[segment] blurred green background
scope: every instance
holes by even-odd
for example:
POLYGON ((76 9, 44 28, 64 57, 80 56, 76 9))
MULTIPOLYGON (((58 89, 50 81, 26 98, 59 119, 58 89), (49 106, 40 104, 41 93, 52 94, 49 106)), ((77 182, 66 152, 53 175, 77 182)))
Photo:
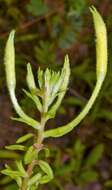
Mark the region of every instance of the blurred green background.
MULTIPOLYGON (((0 169, 3 168, 4 163, 8 163, 19 156, 19 152, 13 152, 11 153, 3 149, 5 145, 14 143, 17 138, 31 130, 27 126, 17 122, 11 121, 10 117, 15 115, 8 93, 6 86, 3 59, 5 44, 9 33, 12 29, 16 29, 16 33, 15 42, 16 52, 17 96, 24 110, 30 115, 38 119, 38 114, 32 101, 25 96, 22 90, 23 88, 27 88, 26 83, 26 65, 29 61, 32 65, 35 76, 36 77, 38 67, 44 68, 49 67, 56 70, 61 68, 65 54, 69 54, 71 69, 71 76, 67 93, 59 110, 55 119, 49 121, 47 127, 52 127, 53 128, 66 123, 76 116, 81 110, 89 98, 94 87, 96 79, 95 68, 95 38, 92 17, 88 7, 94 5, 100 12, 106 22, 108 33, 109 60, 108 73, 101 92, 94 106, 89 114, 80 125, 73 131, 64 137, 56 139, 49 139, 45 142, 51 150, 51 154, 49 161, 54 171, 55 178, 46 186, 40 187, 40 190, 112 190, 112 1, 110 0, 26 0, 0 0, 0 169)), ((0 176, 0 190, 16 190, 17 188, 14 183, 1 175, 0 176)))

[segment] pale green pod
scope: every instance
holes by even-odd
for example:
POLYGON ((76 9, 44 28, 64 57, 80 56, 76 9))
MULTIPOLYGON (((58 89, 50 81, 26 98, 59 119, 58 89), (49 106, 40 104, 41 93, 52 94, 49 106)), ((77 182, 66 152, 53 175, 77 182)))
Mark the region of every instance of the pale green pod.
POLYGON ((84 118, 88 113, 92 107, 99 93, 106 75, 107 67, 107 37, 106 28, 102 18, 95 8, 93 7, 91 10, 93 17, 96 34, 96 53, 97 51, 96 58, 96 62, 97 80, 96 85, 94 89, 90 98, 84 108, 78 116, 69 123, 63 126, 59 127, 55 129, 50 129, 52 130, 45 131, 44 136, 45 137, 59 137, 64 135, 73 130, 84 118))
POLYGON ((15 71, 15 57, 14 40, 14 35, 15 31, 13 29, 9 35, 9 37, 6 44, 4 60, 5 64, 5 68, 6 74, 7 85, 10 95, 13 105, 17 113, 22 119, 25 122, 33 127, 33 128, 38 129, 39 129, 39 122, 35 120, 32 118, 31 118, 25 113, 24 112, 20 106, 16 98, 15 93, 16 82, 15 71))
POLYGON ((6 77, 7 85, 8 89, 13 88, 15 89, 16 84, 15 69, 15 56, 14 41, 14 36, 15 32, 16 31, 12 30, 7 41, 5 51, 4 61, 6 73, 6 77))
POLYGON ((107 33, 106 29, 105 24, 102 18, 98 12, 95 7, 92 6, 92 8, 90 8, 90 10, 93 16, 94 25, 95 25, 96 41, 96 53, 97 61, 96 65, 97 79, 100 77, 103 80, 105 77, 107 70, 107 33))

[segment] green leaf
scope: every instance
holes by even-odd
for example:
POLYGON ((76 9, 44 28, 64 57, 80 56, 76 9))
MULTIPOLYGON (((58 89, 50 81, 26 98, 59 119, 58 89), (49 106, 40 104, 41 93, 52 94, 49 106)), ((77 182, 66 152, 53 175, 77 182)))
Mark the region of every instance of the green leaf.
POLYGON ((21 160, 17 160, 19 161, 16 161, 16 165, 19 172, 21 172, 22 176, 23 177, 27 177, 28 175, 24 168, 21 160))
POLYGON ((22 143, 28 140, 34 136, 32 133, 28 133, 30 134, 27 134, 17 139, 16 143, 19 143, 17 144, 22 143))
POLYGON ((25 151, 25 146, 21 145, 8 145, 10 146, 5 146, 6 149, 11 150, 18 150, 25 151))
POLYGON ((32 69, 30 63, 28 63, 27 66, 27 78, 26 76, 27 84, 28 86, 30 91, 32 91, 32 89, 36 89, 36 86, 33 74, 32 69))
POLYGON ((42 1, 44 0, 31 0, 29 4, 27 6, 27 10, 33 14, 31 15, 37 16, 41 16, 47 13, 48 12, 48 8, 47 5, 42 1))
POLYGON ((40 180, 40 184, 44 184, 47 183, 53 179, 53 172, 49 164, 46 162, 42 160, 39 160, 39 163, 38 163, 40 167, 46 175, 42 176, 42 178, 40 180))
POLYGON ((40 66, 37 73, 38 78, 38 82, 40 89, 42 89, 44 82, 44 75, 43 76, 44 72, 43 74, 43 70, 40 69, 40 66))
POLYGON ((35 175, 30 179, 29 178, 28 185, 29 186, 34 185, 38 185, 39 182, 42 176, 40 173, 38 173, 35 175))
POLYGON ((103 144, 99 144, 94 148, 93 149, 85 160, 84 166, 88 168, 93 166, 96 165, 97 162, 101 159, 104 149, 104 148, 103 144))
POLYGON ((1 171, 1 173, 10 177, 13 179, 20 177, 22 177, 22 176, 21 172, 17 171, 14 171, 10 169, 5 169, 1 171))
POLYGON ((25 164, 28 164, 32 162, 32 160, 36 159, 37 157, 37 150, 33 148, 35 147, 31 146, 30 146, 27 151, 24 157, 24 160, 25 164))
POLYGON ((18 186, 21 187, 22 183, 22 181, 21 177, 16 177, 15 180, 18 186))
POLYGON ((11 117, 11 119, 16 121, 23 122, 23 123, 26 123, 28 125, 32 126, 34 129, 38 130, 39 129, 39 123, 38 122, 34 124, 32 123, 32 121, 25 120, 24 118, 15 118, 15 117, 11 117), (32 124, 33 124, 33 125, 32 124))
MULTIPOLYGON (((24 89, 23 88, 24 93, 31 99, 33 100, 37 108, 41 113, 42 109, 42 106, 40 101, 38 97, 37 96, 32 93, 34 92, 30 93, 24 89)), ((38 94, 37 93, 37 95, 38 95, 38 94)))

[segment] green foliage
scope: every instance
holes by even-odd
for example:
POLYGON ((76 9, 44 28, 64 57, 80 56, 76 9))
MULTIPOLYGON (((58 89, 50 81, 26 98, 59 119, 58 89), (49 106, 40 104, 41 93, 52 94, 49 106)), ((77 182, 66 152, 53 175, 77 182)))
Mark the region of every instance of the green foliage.
POLYGON ((55 173, 55 181, 54 179, 51 183, 52 186, 52 182, 54 184, 54 188, 56 188, 57 184, 56 182, 58 182, 60 184, 60 188, 58 188, 62 190, 64 189, 62 183, 63 179, 65 181, 65 185, 67 181, 72 180, 74 183, 79 185, 80 186, 84 186, 89 183, 97 181, 99 177, 99 173, 97 172, 95 167, 99 162, 101 159, 103 155, 104 146, 103 144, 99 144, 92 148, 91 149, 88 154, 89 155, 85 156, 86 152, 88 151, 85 144, 83 144, 79 139, 75 141, 75 142, 71 149, 67 149, 66 152, 68 158, 67 161, 68 162, 62 163, 63 154, 62 156, 61 151, 56 148, 53 151, 52 149, 52 154, 55 159, 54 167, 55 173), (97 156, 96 153, 99 148, 99 152, 97 156))
POLYGON ((36 45, 34 49, 35 53, 35 57, 37 60, 38 62, 39 60, 40 65, 44 65, 44 66, 48 64, 48 63, 50 64, 54 64, 56 61, 56 56, 55 54, 51 54, 53 47, 54 49, 53 45, 54 46, 52 42, 46 41, 39 41, 39 45, 37 47, 36 45), (49 55, 50 53, 50 57, 49 55))
POLYGON ((43 0, 37 0, 39 1, 33 0, 31 0, 29 4, 27 6, 27 10, 33 14, 31 15, 37 16, 41 16, 47 13, 48 12, 48 8, 46 4, 45 6, 45 2, 44 4, 43 0))

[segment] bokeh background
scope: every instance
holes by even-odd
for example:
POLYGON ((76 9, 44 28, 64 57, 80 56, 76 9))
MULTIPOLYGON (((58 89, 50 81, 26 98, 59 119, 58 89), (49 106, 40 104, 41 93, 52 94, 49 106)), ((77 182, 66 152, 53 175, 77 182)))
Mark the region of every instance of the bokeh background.
MULTIPOLYGON (((19 156, 19 152, 14 152, 10 153, 4 149, 4 146, 10 144, 15 143, 16 139, 20 136, 31 130, 29 127, 10 119, 11 116, 16 116, 9 98, 8 92, 6 86, 3 60, 5 44, 9 33, 12 29, 16 29, 15 45, 16 51, 16 63, 17 85, 16 91, 19 101, 26 112, 33 117, 38 118, 38 114, 32 101, 26 97, 22 90, 23 88, 27 89, 26 82, 26 65, 29 61, 33 68, 35 79, 36 77, 38 67, 44 68, 49 67, 56 70, 62 67, 65 54, 68 54, 70 59, 71 75, 68 90, 61 106, 57 113, 56 118, 49 121, 47 127, 52 127, 53 128, 66 123, 75 117, 83 108, 90 96, 94 87, 96 79, 95 66, 95 39, 93 23, 91 14, 89 10, 89 6, 93 5, 99 10, 107 25, 108 35, 109 63, 107 76, 99 96, 91 111, 81 124, 70 133, 63 137, 56 139, 49 139, 45 142, 51 151, 49 161, 54 171, 55 178, 47 185, 42 187, 38 190, 112 190, 112 0, 28 0, 0 0, 0 168, 1 170, 6 162, 10 162, 19 156)), ((1 174, 0 177, 0 190, 16 190, 17 188, 13 181, 6 182, 1 174)))

